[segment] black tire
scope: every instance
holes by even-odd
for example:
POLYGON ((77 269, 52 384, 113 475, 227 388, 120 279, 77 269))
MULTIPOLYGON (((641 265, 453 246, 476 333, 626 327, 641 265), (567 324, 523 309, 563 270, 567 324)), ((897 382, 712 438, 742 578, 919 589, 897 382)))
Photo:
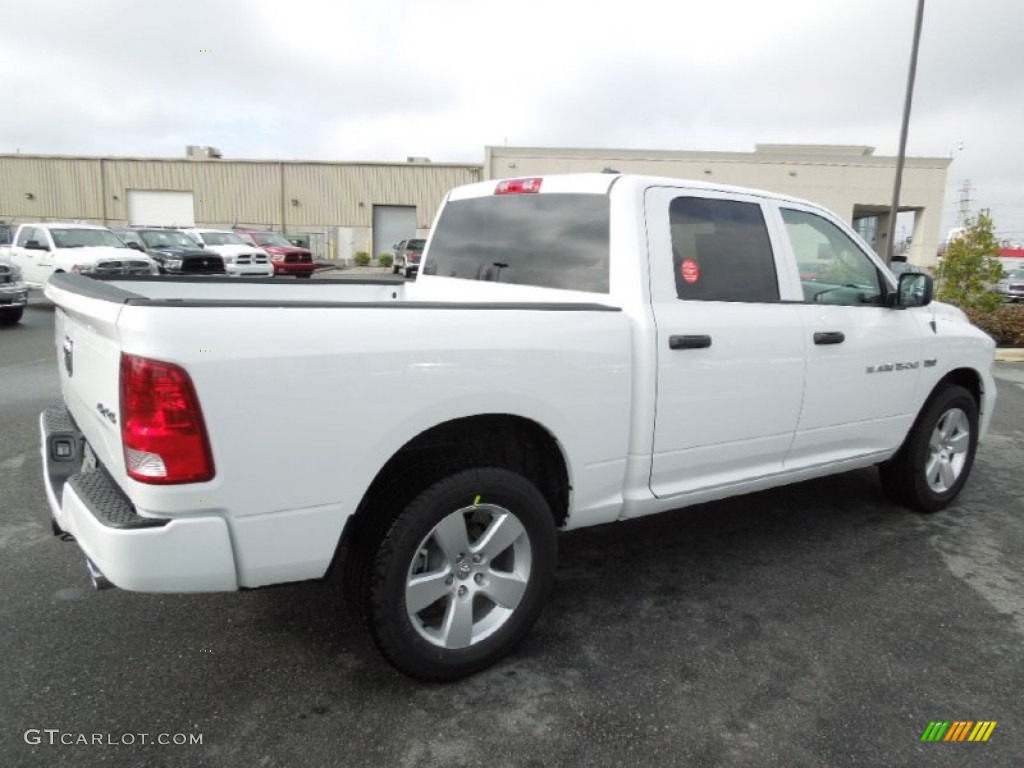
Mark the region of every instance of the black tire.
POLYGON ((0 325, 12 325, 17 323, 22 319, 24 308, 19 306, 19 307, 0 310, 0 325))
POLYGON ((298 278, 308 279, 312 277, 312 273, 300 273, 295 275, 298 278))
POLYGON ((400 271, 400 267, 397 265, 393 265, 392 268, 392 274, 394 275, 398 275, 400 271))
POLYGON ((879 465, 879 476, 884 491, 895 502, 920 512, 933 513, 945 508, 957 497, 967 480, 975 458, 978 436, 978 405, 972 394, 962 386, 948 385, 935 393, 924 406, 899 452, 887 461, 879 465), (934 447, 931 441, 937 430, 953 425, 949 419, 966 422, 967 433, 965 438, 961 429, 955 438, 964 443, 965 451, 953 453, 950 461, 942 459, 951 450, 949 440, 938 440, 934 447), (954 474, 944 477, 934 471, 929 474, 929 469, 946 463, 954 474))
POLYGON ((436 681, 459 679, 491 666, 515 647, 537 620, 552 586, 557 556, 556 529, 550 508, 539 490, 521 475, 500 467, 461 469, 429 485, 401 510, 367 557, 365 578, 360 579, 361 612, 373 641, 383 656, 400 671, 417 678, 436 681), (430 599, 417 612, 410 612, 408 598, 416 596, 414 583, 430 581, 430 599), (460 529, 468 547, 460 559, 441 542, 453 540, 439 532, 460 529), (489 549, 487 531, 500 541, 489 549))

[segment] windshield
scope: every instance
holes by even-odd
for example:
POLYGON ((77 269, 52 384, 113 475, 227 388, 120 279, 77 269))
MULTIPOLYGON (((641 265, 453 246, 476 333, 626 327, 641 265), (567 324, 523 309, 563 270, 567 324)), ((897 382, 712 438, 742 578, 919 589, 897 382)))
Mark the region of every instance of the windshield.
POLYGON ((172 247, 197 248, 197 243, 183 233, 178 231, 166 230, 147 230, 138 232, 146 245, 151 248, 168 247, 172 247))
POLYGON ((424 250, 425 243, 425 239, 414 239, 408 241, 407 250, 420 251, 424 250))
POLYGON ((59 248, 72 248, 101 246, 121 248, 126 248, 125 244, 110 230, 102 229, 56 228, 50 230, 55 246, 59 248))
POLYGON ((202 232, 199 233, 203 240, 208 245, 247 245, 246 241, 236 234, 231 232, 202 232))
POLYGON ((258 245, 283 246, 294 247, 284 236, 279 233, 253 233, 252 236, 258 245))
POLYGON ((1024 269, 1019 269, 1008 272, 1009 273, 1005 279, 1010 280, 1024 280, 1024 269))
POLYGON ((424 273, 432 275, 602 293, 609 292, 609 201, 607 196, 591 194, 525 194, 480 197, 450 202, 445 207, 434 234, 424 273))

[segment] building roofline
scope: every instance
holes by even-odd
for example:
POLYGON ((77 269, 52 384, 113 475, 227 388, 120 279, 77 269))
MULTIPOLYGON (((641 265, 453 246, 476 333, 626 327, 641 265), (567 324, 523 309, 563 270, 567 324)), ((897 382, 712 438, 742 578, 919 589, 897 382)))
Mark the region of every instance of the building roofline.
POLYGON ((367 166, 380 166, 418 168, 438 167, 443 168, 482 169, 482 164, 469 162, 440 162, 364 161, 341 161, 298 159, 211 158, 125 156, 109 155, 71 155, 49 154, 0 153, 0 159, 52 160, 134 162, 159 162, 221 165, 226 164, 277 165, 319 165, 352 167, 367 166))
MULTIPOLYGON (((791 165, 836 165, 893 166, 898 158, 891 156, 875 156, 871 147, 846 145, 758 145, 760 151, 742 152, 641 149, 531 147, 486 146, 485 151, 486 157, 525 157, 579 159, 590 159, 613 162, 617 160, 644 161, 688 161, 697 162, 782 164, 791 165)), ((927 167, 948 168, 952 161, 950 157, 906 157, 907 167, 927 167)))

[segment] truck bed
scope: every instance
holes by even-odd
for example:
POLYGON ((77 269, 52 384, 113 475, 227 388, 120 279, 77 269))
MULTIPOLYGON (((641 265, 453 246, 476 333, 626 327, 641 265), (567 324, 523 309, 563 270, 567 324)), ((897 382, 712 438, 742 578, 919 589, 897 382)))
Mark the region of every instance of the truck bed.
MULTIPOLYGON (((413 285, 391 280, 280 281, 172 278, 99 280, 64 274, 52 277, 46 295, 58 305, 55 329, 63 398, 76 429, 139 517, 172 520, 172 524, 144 532, 149 538, 209 526, 223 526, 235 548, 235 585, 250 586, 320 577, 329 565, 342 528, 378 472, 405 444, 430 428, 461 419, 501 415, 544 426, 562 445, 575 486, 573 522, 614 519, 620 507, 631 412, 630 319, 614 305, 566 301, 502 301, 484 293, 485 301, 411 300, 413 285), (126 474, 121 425, 120 367, 125 354, 180 366, 192 379, 203 413, 217 475, 210 482, 149 486, 126 474)), ((193 562, 188 579, 160 581, 161 590, 196 589, 198 564, 193 562)), ((118 572, 110 578, 120 586, 152 590, 152 582, 118 572)), ((211 558, 210 588, 224 589, 222 557, 211 558)), ((99 546, 86 538, 79 542, 91 558, 101 561, 99 546)))

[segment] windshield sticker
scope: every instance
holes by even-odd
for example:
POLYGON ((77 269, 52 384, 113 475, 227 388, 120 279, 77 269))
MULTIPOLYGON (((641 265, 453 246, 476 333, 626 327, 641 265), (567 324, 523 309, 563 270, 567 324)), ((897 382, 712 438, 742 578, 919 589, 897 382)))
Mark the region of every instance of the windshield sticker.
POLYGON ((699 266, 695 260, 691 258, 683 260, 681 267, 681 275, 684 281, 690 284, 692 284, 698 281, 700 276, 700 270, 699 266))

